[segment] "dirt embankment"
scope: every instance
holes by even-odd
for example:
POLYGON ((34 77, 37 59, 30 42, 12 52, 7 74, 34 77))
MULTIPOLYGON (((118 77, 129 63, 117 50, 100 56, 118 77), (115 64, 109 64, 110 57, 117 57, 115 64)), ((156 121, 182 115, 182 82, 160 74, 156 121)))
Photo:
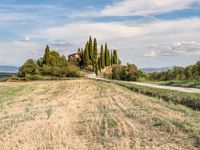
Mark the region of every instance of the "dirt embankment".
POLYGON ((195 138, 190 138, 188 133, 174 124, 177 123, 191 121, 193 130, 198 130, 200 125, 199 113, 191 110, 187 108, 177 107, 172 104, 169 105, 164 102, 138 94, 132 92, 126 89, 116 85, 99 81, 82 80, 56 81, 42 81, 18 83, 0 83, 0 145, 0 149, 4 150, 17 149, 68 149, 119 149, 117 150, 125 149, 138 150, 142 149, 157 150, 175 150, 188 149, 193 150, 198 149, 195 138))

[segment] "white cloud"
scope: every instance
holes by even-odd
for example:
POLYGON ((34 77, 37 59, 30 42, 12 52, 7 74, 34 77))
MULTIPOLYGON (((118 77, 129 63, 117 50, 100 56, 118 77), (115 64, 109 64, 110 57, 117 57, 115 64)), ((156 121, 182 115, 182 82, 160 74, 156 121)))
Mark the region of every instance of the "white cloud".
POLYGON ((31 25, 35 25, 40 24, 40 26, 48 20, 48 24, 53 23, 51 22, 56 23, 54 22, 58 21, 58 16, 64 14, 62 13, 66 13, 66 9, 62 8, 64 7, 59 7, 55 5, 50 5, 46 4, 42 5, 36 4, 32 5, 14 4, 0 4, 0 26, 11 25, 18 24, 22 25, 26 24, 31 25), (53 12, 53 16, 52 14, 53 12))
POLYGON ((13 13, 15 12, 1 12, 0 15, 0 25, 2 25, 10 23, 22 21, 29 20, 30 18, 30 16, 28 14, 19 12, 17 13, 18 12, 13 13))
POLYGON ((23 41, 30 41, 32 38, 30 36, 25 36, 27 37, 23 37, 25 38, 21 40, 23 41))
POLYGON ((149 53, 145 54, 144 56, 152 57, 159 56, 171 57, 182 56, 182 57, 187 56, 200 56, 200 42, 193 42, 195 41, 188 42, 182 41, 184 42, 176 42, 166 46, 167 45, 156 45, 156 47, 150 47, 151 49, 153 48, 158 50, 157 52, 154 50, 149 53))
POLYGON ((74 14, 71 15, 75 16, 79 16, 81 17, 90 16, 97 16, 95 17, 102 16, 146 16, 156 14, 160 14, 164 13, 171 12, 188 8, 193 4, 196 3, 200 3, 200 1, 198 0, 122 0, 106 6, 101 10, 97 10, 99 11, 93 10, 94 11, 91 10, 83 12, 78 12, 74 14))
POLYGON ((141 27, 135 26, 129 26, 125 24, 117 22, 106 23, 90 22, 75 22, 77 23, 68 24, 64 26, 59 27, 55 27, 44 30, 41 31, 42 35, 46 37, 52 37, 58 39, 64 39, 70 37, 73 39, 79 36, 80 38, 91 35, 95 35, 97 37, 101 39, 111 39, 127 37, 135 36, 144 33, 144 32, 141 27))
MULTIPOLYGON (((38 35, 44 38, 52 38, 58 40, 68 39, 74 42, 78 41, 77 42, 78 44, 80 40, 83 40, 90 35, 92 35, 98 37, 98 39, 105 40, 110 40, 110 39, 114 40, 127 38, 150 37, 157 37, 159 42, 160 40, 163 41, 163 40, 159 38, 165 38, 169 36, 175 36, 179 37, 183 35, 188 35, 184 37, 181 38, 186 39, 191 39, 199 37, 199 33, 198 32, 200 29, 200 18, 188 18, 190 19, 174 20, 164 21, 160 20, 148 23, 134 24, 128 23, 128 24, 117 22, 104 23, 98 22, 77 22, 69 24, 62 26, 44 29, 37 31, 37 35, 38 35)), ((176 40, 180 41, 179 39, 176 40)))
POLYGON ((149 57, 153 57, 157 56, 157 52, 154 50, 153 50, 150 52, 145 54, 144 56, 149 57))
POLYGON ((159 13, 169 12, 177 10, 180 10, 189 7, 192 3, 197 2, 199 2, 199 0, 169 0, 165 1, 157 0, 124 0, 112 5, 106 6, 106 8, 100 12, 104 16, 117 16, 117 15, 121 16, 140 15, 158 14, 159 13))
POLYGON ((200 57, 200 42, 193 42, 195 41, 190 42, 186 42, 182 41, 184 42, 173 43, 171 47, 172 54, 173 53, 174 53, 186 55, 199 55, 200 57))
POLYGON ((30 42, 28 42, 16 40, 17 41, 1 42, 0 45, 0 64, 13 65, 20 65, 24 63, 27 59, 31 58, 35 59, 42 55, 43 53, 42 49, 44 49, 44 46, 39 45, 41 44, 30 42))
MULTIPOLYGON (((61 41, 65 39, 69 42, 75 45, 85 41, 88 37, 90 35, 97 37, 101 41, 116 41, 120 42, 120 40, 131 40, 138 41, 142 39, 145 40, 153 41, 155 42, 148 43, 148 46, 156 47, 155 41, 160 43, 174 43, 174 41, 190 41, 193 39, 200 39, 199 33, 200 29, 200 18, 188 18, 190 19, 175 20, 169 21, 164 21, 160 20, 148 23, 143 23, 139 24, 129 23, 128 24, 116 22, 105 23, 97 22, 79 22, 68 24, 62 26, 44 29, 36 32, 36 35, 46 39, 57 40, 61 40, 61 41)), ((147 43, 144 43, 145 46, 147 43)), ((131 43, 128 44, 131 45, 131 43)))

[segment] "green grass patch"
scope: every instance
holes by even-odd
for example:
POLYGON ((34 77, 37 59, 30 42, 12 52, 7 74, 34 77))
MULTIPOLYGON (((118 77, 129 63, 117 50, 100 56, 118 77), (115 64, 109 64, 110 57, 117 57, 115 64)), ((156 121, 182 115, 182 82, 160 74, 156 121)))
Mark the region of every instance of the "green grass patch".
POLYGON ((109 111, 107 108, 103 107, 102 106, 99 110, 99 113, 104 116, 108 116, 106 115, 110 112, 109 111))
POLYGON ((197 88, 200 88, 200 81, 194 80, 187 80, 183 81, 174 80, 170 81, 164 81, 159 84, 162 85, 175 86, 182 87, 197 88))
POLYGON ((114 119, 110 118, 108 118, 107 121, 108 128, 116 128, 117 127, 117 123, 114 119))
POLYGON ((200 131, 194 133, 192 133, 191 136, 192 137, 196 139, 196 143, 198 147, 199 146, 200 148, 200 131))
POLYGON ((166 120, 167 119, 155 118, 155 122, 154 122, 153 126, 170 126, 171 125, 170 121, 166 120))
POLYGON ((51 106, 45 111, 47 115, 47 118, 48 120, 53 113, 53 110, 51 106))
POLYGON ((22 92, 23 92, 26 87, 27 86, 18 86, 16 87, 7 87, 3 89, 0 89, 0 103, 4 102, 5 101, 9 101, 7 100, 12 101, 12 98, 18 95, 22 92))

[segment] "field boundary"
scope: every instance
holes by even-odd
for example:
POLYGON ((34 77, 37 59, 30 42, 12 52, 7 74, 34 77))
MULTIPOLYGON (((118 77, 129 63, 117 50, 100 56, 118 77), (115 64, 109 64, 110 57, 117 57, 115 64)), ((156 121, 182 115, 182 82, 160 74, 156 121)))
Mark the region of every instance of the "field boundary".
POLYGON ((163 99, 163 100, 168 102, 172 102, 175 104, 179 104, 184 105, 198 111, 200 110, 200 94, 198 93, 188 93, 179 91, 155 88, 147 87, 142 85, 138 85, 130 83, 124 83, 120 81, 112 80, 104 80, 96 78, 93 78, 94 80, 101 81, 109 83, 117 84, 118 85, 126 88, 132 91, 137 93, 142 94, 153 97, 163 99))

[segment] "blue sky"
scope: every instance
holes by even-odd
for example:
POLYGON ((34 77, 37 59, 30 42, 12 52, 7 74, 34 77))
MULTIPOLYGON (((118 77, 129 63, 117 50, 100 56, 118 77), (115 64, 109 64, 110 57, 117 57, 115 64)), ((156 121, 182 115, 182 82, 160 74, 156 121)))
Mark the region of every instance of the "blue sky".
POLYGON ((179 65, 184 66, 194 63, 200 58, 200 0, 170 0, 166 1, 156 0, 81 0, 7 0, 1 0, 0 5, 0 65, 12 65, 21 66, 26 59, 31 58, 37 59, 43 55, 45 45, 48 44, 53 49, 57 50, 61 53, 67 55, 75 51, 78 47, 83 47, 85 42, 90 35, 97 38, 99 44, 108 42, 110 49, 118 49, 120 55, 123 63, 134 63, 140 67, 159 67, 179 65))

